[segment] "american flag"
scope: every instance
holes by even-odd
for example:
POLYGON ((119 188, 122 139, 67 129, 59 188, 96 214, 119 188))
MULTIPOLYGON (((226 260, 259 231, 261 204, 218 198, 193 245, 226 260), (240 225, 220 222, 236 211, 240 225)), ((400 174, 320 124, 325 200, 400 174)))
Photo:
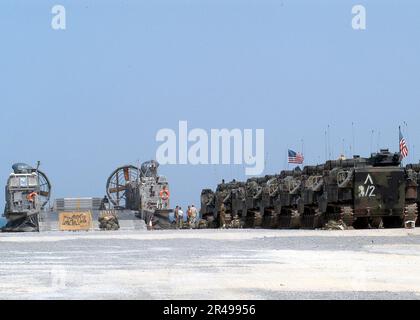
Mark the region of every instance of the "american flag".
POLYGON ((299 164, 303 164, 304 158, 302 154, 298 152, 297 153, 294 151, 289 149, 288 152, 288 163, 299 164))
POLYGON ((408 156, 408 148, 406 142, 406 141, 403 136, 401 130, 401 128, 399 128, 399 145, 401 157, 402 159, 408 156))

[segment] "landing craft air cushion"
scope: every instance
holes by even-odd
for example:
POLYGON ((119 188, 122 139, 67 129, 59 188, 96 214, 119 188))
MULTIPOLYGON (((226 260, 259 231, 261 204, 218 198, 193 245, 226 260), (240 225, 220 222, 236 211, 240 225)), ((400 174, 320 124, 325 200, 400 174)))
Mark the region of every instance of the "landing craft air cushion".
POLYGON ((17 163, 12 166, 13 170, 8 179, 5 190, 6 206, 5 204, 4 215, 7 220, 7 224, 2 229, 3 232, 34 232, 39 231, 39 215, 49 201, 51 193, 51 186, 50 182, 45 174, 39 170, 39 162, 36 169, 24 163, 17 163))
POLYGON ((156 228, 170 228, 169 215, 172 211, 170 208, 170 195, 169 184, 165 176, 158 175, 159 162, 152 160, 144 163, 139 167, 132 165, 127 165, 116 169, 107 180, 106 190, 107 195, 117 212, 130 210, 139 218, 145 221, 147 225, 156 228))

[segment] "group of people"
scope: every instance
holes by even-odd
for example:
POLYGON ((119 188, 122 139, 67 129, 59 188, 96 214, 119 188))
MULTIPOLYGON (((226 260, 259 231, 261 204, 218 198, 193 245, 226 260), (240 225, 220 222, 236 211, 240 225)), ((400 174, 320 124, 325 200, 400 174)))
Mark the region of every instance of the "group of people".
POLYGON ((192 227, 193 226, 197 223, 198 211, 194 204, 190 206, 189 205, 185 214, 184 212, 180 206, 176 206, 175 210, 174 211, 174 216, 176 224, 178 228, 184 228, 184 222, 186 217, 188 226, 192 227))

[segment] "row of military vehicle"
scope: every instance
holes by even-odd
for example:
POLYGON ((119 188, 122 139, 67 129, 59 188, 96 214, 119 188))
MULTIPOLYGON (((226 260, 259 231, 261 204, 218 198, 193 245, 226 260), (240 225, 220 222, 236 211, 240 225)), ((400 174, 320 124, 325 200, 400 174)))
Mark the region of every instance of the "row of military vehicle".
POLYGON ((283 171, 278 174, 251 178, 244 182, 233 181, 228 183, 222 182, 215 191, 204 189, 201 194, 201 215, 207 222, 209 227, 220 227, 221 214, 227 226, 251 228, 304 228, 308 229, 321 228, 331 221, 336 221, 348 227, 361 228, 404 227, 415 227, 420 199, 420 164, 410 164, 405 167, 401 166, 401 154, 382 149, 377 153, 372 153, 368 159, 356 155, 351 159, 329 160, 323 164, 283 171))
MULTIPOLYGON (((171 210, 169 206, 170 197, 169 186, 166 177, 157 174, 159 165, 155 160, 145 162, 140 166, 127 165, 116 169, 107 180, 106 191, 107 195, 102 202, 101 210, 113 208, 118 211, 126 211, 135 219, 142 219, 149 225, 163 228, 169 225, 168 217, 171 210)), ((5 198, 6 202, 3 216, 7 219, 7 223, 0 231, 7 232, 26 232, 39 231, 39 220, 41 211, 45 211, 51 196, 51 184, 46 174, 39 170, 39 161, 36 169, 24 163, 17 163, 12 166, 13 171, 9 176, 5 189, 5 198)))

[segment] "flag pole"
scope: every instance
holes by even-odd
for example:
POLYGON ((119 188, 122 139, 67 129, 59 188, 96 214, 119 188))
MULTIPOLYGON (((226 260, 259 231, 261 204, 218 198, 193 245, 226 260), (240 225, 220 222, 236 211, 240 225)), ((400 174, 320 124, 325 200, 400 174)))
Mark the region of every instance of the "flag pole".
POLYGON ((303 155, 304 149, 304 140, 302 137, 301 142, 301 156, 303 157, 302 166, 303 166, 304 159, 303 155))
POLYGON ((398 148, 400 156, 400 167, 402 167, 403 166, 402 161, 403 161, 403 157, 401 151, 401 135, 402 137, 401 129, 401 125, 399 125, 399 133, 398 142, 399 140, 398 148))
MULTIPOLYGON (((400 154, 401 152, 400 144, 401 138, 401 127, 400 124, 398 128, 399 128, 398 145, 398 150, 400 154)), ((400 156, 401 158, 401 155, 400 156)))

